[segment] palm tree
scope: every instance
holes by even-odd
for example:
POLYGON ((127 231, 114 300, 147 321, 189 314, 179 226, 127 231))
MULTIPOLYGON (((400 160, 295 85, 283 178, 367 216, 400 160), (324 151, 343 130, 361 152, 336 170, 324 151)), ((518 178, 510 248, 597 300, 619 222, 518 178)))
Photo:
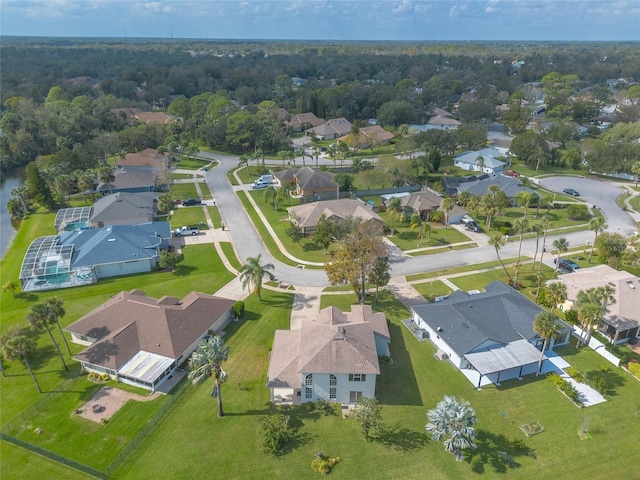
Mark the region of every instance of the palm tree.
POLYGON ((33 331, 46 330, 52 342, 56 349, 66 371, 69 370, 67 366, 58 344, 52 334, 50 326, 54 322, 50 314, 49 308, 44 302, 33 305, 27 317, 30 325, 33 331))
POLYGON ((420 240, 420 246, 422 246, 422 243, 424 231, 424 223, 419 213, 415 213, 411 215, 410 224, 410 230, 418 229, 418 236, 420 240))
POLYGON ((522 206, 524 209, 524 217, 527 217, 527 213, 528 209, 534 198, 534 193, 523 190, 518 193, 515 198, 516 202, 518 206, 522 206))
POLYGON ((541 232, 542 234, 542 228, 540 224, 535 224, 531 226, 530 231, 533 231, 536 235, 536 246, 532 264, 531 271, 533 271, 535 267, 537 255, 539 247, 539 237, 541 232))
POLYGON ((277 190, 272 186, 270 186, 265 190, 264 195, 264 199, 266 203, 271 202, 273 205, 275 210, 277 211, 279 198, 278 195, 278 190, 277 190))
POLYGON ((566 284, 558 281, 550 283, 547 287, 547 298, 551 304, 553 312, 557 306, 562 304, 566 301, 567 297, 567 289, 566 284))
POLYGON ((589 264, 591 261, 595 245, 597 239, 599 234, 608 228, 608 226, 605 222, 604 218, 600 217, 595 217, 590 220, 589 227, 595 234, 593 243, 591 248, 590 253, 588 260, 589 264))
POLYGON ((435 409, 431 409, 426 413, 429 421, 426 426, 426 430, 430 433, 435 441, 440 441, 444 436, 449 437, 444 440, 445 450, 453 454, 458 462, 464 459, 463 450, 476 448, 474 441, 476 434, 474 426, 476 421, 476 416, 474 411, 469 402, 463 401, 459 401, 454 397, 445 396, 443 400, 439 402, 435 409))
POLYGON ((516 272, 513 287, 517 289, 518 287, 518 279, 520 267, 521 251, 524 233, 528 231, 529 225, 527 218, 523 218, 515 220, 514 225, 515 229, 519 234, 519 244, 517 260, 516 265, 516 272))
POLYGON ((589 289, 585 291, 579 291, 576 297, 576 303, 578 307, 578 316, 581 322, 583 333, 580 337, 578 344, 588 344, 593 326, 598 324, 601 318, 605 315, 607 305, 615 302, 615 289, 609 285, 589 289))
POLYGON ((252 284, 253 286, 253 291, 257 294, 260 301, 261 301, 261 289, 264 275, 268 276, 271 281, 276 277, 268 270, 272 270, 276 267, 270 263, 262 265, 260 264, 261 254, 259 254, 255 257, 248 257, 246 262, 241 268, 239 278, 241 280, 243 288, 249 290, 252 284))
POLYGON ((484 169, 486 165, 486 164, 485 160, 483 156, 479 155, 476 159, 476 166, 480 173, 484 173, 484 169))
POLYGON ((283 162, 283 168, 285 168, 285 161, 288 157, 289 159, 290 152, 287 150, 282 150, 278 152, 278 156, 280 156, 283 162))
POLYGON ((488 244, 494 247, 498 258, 509 280, 511 281, 511 277, 506 268, 499 254, 499 250, 505 245, 505 240, 502 235, 498 233, 489 239, 488 244))
POLYGON ((224 417, 224 413, 220 385, 225 382, 227 378, 227 374, 220 364, 228 359, 230 347, 224 344, 223 340, 219 336, 215 336, 207 340, 203 341, 193 353, 189 361, 190 370, 188 377, 194 386, 198 386, 211 376, 215 377, 215 385, 211 392, 211 396, 217 398, 218 408, 218 417, 224 417))
POLYGON ((569 242, 563 237, 560 238, 553 241, 553 246, 557 251, 557 255, 556 262, 554 270, 554 275, 556 275, 560 260, 560 255, 568 250, 569 246, 569 242))
POLYGON ((535 316, 533 331, 538 334, 544 341, 536 374, 537 377, 541 370, 544 357, 544 353, 546 350, 550 340, 558 335, 560 326, 557 317, 551 312, 544 311, 535 316))
POLYGON ((66 346, 69 355, 71 355, 71 351, 69 345, 65 336, 60 326, 59 319, 64 316, 66 312, 63 307, 64 301, 57 297, 51 297, 46 299, 43 303, 45 304, 50 322, 56 324, 66 346))
POLYGON ((543 232, 544 232, 542 246, 542 250, 539 264, 538 269, 538 274, 541 274, 541 270, 543 263, 543 258, 546 248, 545 246, 548 232, 551 226, 548 215, 544 215, 539 225, 543 232))
POLYGON ((447 197, 442 200, 441 208, 444 210, 446 218, 445 223, 445 227, 446 229, 449 223, 449 212, 453 209, 455 205, 455 200, 451 197, 447 197))
POLYGON ((16 327, 5 332, 2 337, 2 343, 0 347, 2 350, 2 356, 10 361, 17 360, 22 360, 25 364, 35 383, 39 393, 43 392, 32 369, 29 362, 29 358, 34 354, 36 346, 35 342, 27 336, 23 330, 16 327))

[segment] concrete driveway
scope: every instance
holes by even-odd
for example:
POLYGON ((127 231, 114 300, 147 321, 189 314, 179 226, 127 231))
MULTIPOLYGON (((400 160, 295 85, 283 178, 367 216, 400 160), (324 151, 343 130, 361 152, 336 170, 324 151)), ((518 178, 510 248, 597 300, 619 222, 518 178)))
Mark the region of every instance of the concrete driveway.
POLYGON ((639 229, 631 216, 617 205, 616 199, 625 192, 617 183, 571 176, 555 176, 541 179, 540 184, 552 191, 560 193, 566 188, 570 188, 576 190, 580 193, 580 197, 575 198, 586 201, 601 211, 609 227, 607 230, 612 233, 618 233, 626 237, 633 234, 639 229))

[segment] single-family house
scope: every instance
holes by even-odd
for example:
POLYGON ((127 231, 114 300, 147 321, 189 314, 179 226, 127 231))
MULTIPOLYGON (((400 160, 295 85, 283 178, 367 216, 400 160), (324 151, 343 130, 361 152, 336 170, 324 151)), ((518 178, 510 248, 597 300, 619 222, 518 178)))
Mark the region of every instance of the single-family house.
POLYGON ((285 403, 297 405, 321 399, 332 403, 353 404, 361 397, 374 398, 377 377, 380 373, 379 356, 389 356, 390 334, 384 313, 374 313, 369 305, 351 306, 351 312, 343 312, 335 307, 328 307, 322 310, 314 320, 303 322, 299 330, 276 330, 270 357, 266 385, 270 392, 271 401, 275 403, 285 403))
POLYGON ((445 130, 450 129, 457 129, 462 123, 454 119, 447 116, 439 115, 435 116, 430 118, 428 124, 432 128, 445 129, 445 130))
POLYGON ((300 114, 292 114, 290 118, 286 123, 286 126, 291 128, 295 132, 300 132, 306 129, 316 127, 325 123, 326 121, 325 119, 319 118, 312 112, 307 112, 300 114))
POLYGON ((308 129, 305 131, 308 136, 315 136, 322 140, 332 140, 347 135, 351 132, 352 125, 346 118, 343 117, 329 120, 322 124, 312 128, 308 129))
POLYGON ((54 225, 58 233, 89 228, 99 228, 112 225, 133 225, 150 222, 156 219, 158 212, 158 199, 160 192, 145 192, 137 193, 119 192, 114 194, 104 196, 97 200, 93 206, 64 208, 57 211, 54 225))
MULTIPOLYGON (((487 286, 484 292, 472 294, 461 291, 454 292, 447 298, 439 302, 411 307, 413 320, 438 350, 437 355, 439 359, 447 359, 479 388, 483 384, 500 382, 536 372, 544 341, 534 331, 535 316, 544 310, 515 290, 500 281, 494 281, 487 286)), ((548 349, 568 343, 572 329, 566 323, 559 321, 561 328, 558 337, 549 342, 548 349)))
POLYGON ((338 184, 333 181, 333 174, 329 172, 305 166, 292 173, 296 187, 296 194, 305 197, 317 196, 322 197, 337 197, 338 191, 338 184))
POLYGON ((438 107, 428 111, 427 114, 428 115, 432 117, 438 116, 445 117, 453 117, 453 114, 449 112, 448 111, 438 107))
POLYGON ((635 342, 640 333, 640 278, 625 271, 616 270, 606 265, 599 265, 592 267, 578 269, 571 273, 560 275, 557 280, 567 285, 567 302, 562 307, 566 310, 575 306, 578 292, 600 287, 609 286, 614 289, 614 302, 606 305, 605 314, 596 329, 609 338, 612 343, 635 342))
POLYGON ((394 135, 378 125, 372 125, 374 126, 363 127, 359 129, 359 135, 360 143, 363 148, 368 148, 377 145, 381 145, 387 143, 394 138, 394 135))
POLYGON ((498 150, 490 147, 475 151, 466 151, 458 155, 454 159, 454 165, 465 170, 473 171, 477 171, 482 173, 497 174, 501 173, 504 169, 506 163, 498 158, 504 158, 504 154, 498 150))
MULTIPOLYGON (((411 214, 417 213, 420 214, 421 218, 425 220, 428 219, 431 212, 442 208, 444 197, 431 191, 421 191, 411 193, 407 192, 403 193, 384 195, 383 202, 388 209, 392 198, 396 197, 400 198, 401 206, 409 218, 411 214)), ((459 224, 463 217, 468 214, 468 211, 456 204, 453 209, 448 212, 448 224, 459 224)))
POLYGON ((534 190, 524 186, 518 178, 501 175, 493 175, 484 174, 477 176, 474 175, 465 177, 451 177, 443 176, 441 179, 444 191, 448 195, 457 195, 465 191, 472 195, 483 195, 487 193, 491 185, 496 185, 505 195, 510 202, 513 202, 518 194, 523 191, 538 195, 534 190))
POLYGON ((102 278, 148 272, 155 268, 161 250, 168 248, 171 237, 170 222, 148 222, 136 225, 114 225, 101 228, 94 228, 66 231, 58 235, 39 237, 32 242, 24 257, 19 276, 23 292, 45 290, 90 284, 102 278))
POLYGON ((159 154, 156 149, 147 148, 139 152, 131 153, 126 154, 124 157, 116 157, 116 164, 120 167, 147 167, 164 168, 168 166, 169 158, 168 156, 159 154))
POLYGON ((158 181, 158 172, 156 168, 152 167, 138 167, 133 166, 125 167, 115 168, 113 172, 113 180, 109 182, 102 182, 98 183, 97 190, 101 196, 119 192, 151 192, 156 190, 156 185, 158 181))
POLYGON ((369 221, 376 222, 382 225, 384 221, 378 214, 373 211, 369 205, 359 200, 349 199, 337 199, 324 201, 314 202, 292 207, 288 209, 290 219, 302 228, 304 234, 308 234, 314 231, 321 216, 323 215, 331 221, 342 220, 349 218, 359 218, 365 221, 369 221))
POLYGON ((209 334, 220 331, 231 318, 232 300, 194 292, 190 293, 183 299, 167 296, 157 299, 146 296, 142 290, 120 292, 64 329, 71 334, 73 343, 88 346, 74 357, 85 371, 107 374, 118 381, 154 391, 171 376, 209 334))

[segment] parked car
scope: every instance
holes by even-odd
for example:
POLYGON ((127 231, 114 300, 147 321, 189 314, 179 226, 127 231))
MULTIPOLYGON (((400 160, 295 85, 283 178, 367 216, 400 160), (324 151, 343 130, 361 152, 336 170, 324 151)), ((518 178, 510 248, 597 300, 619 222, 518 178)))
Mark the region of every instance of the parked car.
POLYGON ((575 196, 580 196, 579 192, 576 191, 576 190, 569 188, 567 188, 563 190, 564 195, 565 194, 575 196))
POLYGON ((197 206, 202 204, 201 200, 200 199, 190 198, 188 199, 183 201, 182 204, 184 206, 197 206))
POLYGON ((184 226, 174 230, 174 235, 179 237, 181 236, 192 235, 199 235, 199 228, 197 227, 188 226, 184 226))
POLYGON ((480 226, 477 222, 473 221, 471 222, 469 222, 465 223, 465 228, 471 231, 476 232, 481 232, 482 230, 480 226))
MULTIPOLYGON (((566 273, 571 273, 576 270, 580 268, 580 267, 575 261, 568 259, 563 259, 561 258, 558 265, 558 269, 566 273)), ((557 259, 554 259, 554 263, 556 263, 557 259)))

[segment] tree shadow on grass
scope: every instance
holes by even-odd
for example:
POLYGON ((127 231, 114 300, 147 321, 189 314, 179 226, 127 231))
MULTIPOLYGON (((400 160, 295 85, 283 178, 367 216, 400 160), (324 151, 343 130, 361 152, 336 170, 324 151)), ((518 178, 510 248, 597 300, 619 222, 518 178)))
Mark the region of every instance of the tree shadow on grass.
POLYGON ((392 426, 383 426, 376 439, 377 442, 383 445, 398 451, 405 452, 405 453, 418 450, 428 443, 429 439, 426 433, 414 431, 407 428, 400 427, 398 423, 392 426))
POLYGON ((177 265, 173 273, 177 276, 186 276, 197 270, 197 267, 196 267, 192 265, 184 265, 178 264, 180 265, 177 265))
POLYGON ((624 377, 607 366, 600 369, 587 372, 585 376, 588 384, 595 388, 595 385, 599 385, 602 394, 610 396, 617 396, 617 388, 622 386, 626 383, 626 379, 624 377))
POLYGON ((521 467, 521 465, 515 458, 527 456, 535 459, 535 452, 522 441, 514 442, 510 441, 503 435, 495 434, 483 429, 476 429, 477 435, 475 442, 477 446, 475 450, 465 452, 465 461, 472 466, 472 471, 477 474, 484 474, 489 468, 496 473, 506 474, 510 470, 521 467))

